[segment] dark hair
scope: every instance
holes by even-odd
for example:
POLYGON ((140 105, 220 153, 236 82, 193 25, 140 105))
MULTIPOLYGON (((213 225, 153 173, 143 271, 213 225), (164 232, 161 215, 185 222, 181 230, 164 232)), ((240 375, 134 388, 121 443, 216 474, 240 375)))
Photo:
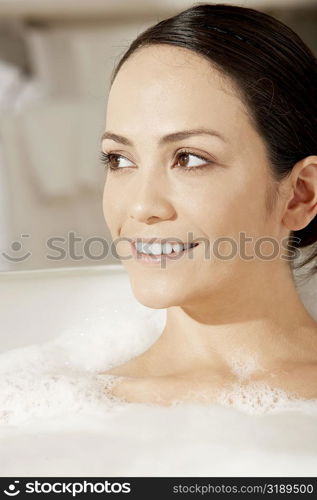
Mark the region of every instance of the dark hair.
MULTIPOLYGON (((223 74, 230 77, 236 85, 242 100, 246 105, 252 122, 265 143, 275 188, 268 198, 267 208, 272 208, 276 199, 279 181, 290 174, 295 163, 309 155, 317 154, 317 107, 316 98, 317 76, 317 60, 313 53, 292 29, 269 15, 254 9, 224 4, 198 3, 174 16, 163 20, 145 30, 131 44, 119 61, 112 75, 111 86, 123 63, 139 48, 155 44, 167 44, 189 49, 203 56, 223 74)), ((290 232, 288 244, 292 243, 296 255, 300 253, 298 248, 308 247, 312 250, 297 268, 317 260, 317 215, 304 229, 290 232)), ((317 272, 317 261, 310 270, 311 275, 317 272)))

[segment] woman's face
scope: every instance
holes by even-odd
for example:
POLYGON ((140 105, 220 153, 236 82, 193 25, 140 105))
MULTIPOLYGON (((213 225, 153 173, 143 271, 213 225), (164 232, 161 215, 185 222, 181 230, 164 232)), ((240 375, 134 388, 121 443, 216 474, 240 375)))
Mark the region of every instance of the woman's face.
POLYGON ((205 298, 212 299, 213 294, 225 293, 228 288, 239 290, 241 286, 249 286, 256 278, 256 271, 262 272, 269 261, 261 259, 261 255, 272 255, 272 243, 262 244, 254 255, 255 238, 268 237, 279 239, 286 235, 276 211, 268 214, 266 196, 271 183, 264 143, 253 126, 243 105, 230 84, 205 59, 189 50, 166 45, 156 45, 140 49, 125 62, 119 71, 109 93, 106 120, 106 132, 120 136, 102 139, 103 152, 119 155, 111 157, 111 165, 118 169, 108 171, 104 189, 103 211, 118 253, 128 273, 135 296, 144 305, 154 308, 164 308, 177 305, 190 305, 205 298), (198 239, 199 245, 172 258, 163 258, 160 264, 150 264, 132 256, 131 242, 127 239, 154 238, 186 242, 198 239), (210 132, 183 134, 183 131, 205 130, 210 132), (240 233, 253 240, 243 244, 240 233))

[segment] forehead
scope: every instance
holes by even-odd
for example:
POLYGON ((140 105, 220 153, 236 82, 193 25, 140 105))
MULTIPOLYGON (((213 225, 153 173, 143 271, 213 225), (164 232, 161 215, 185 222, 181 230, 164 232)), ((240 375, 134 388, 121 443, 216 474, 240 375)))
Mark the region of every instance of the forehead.
POLYGON ((154 130, 158 128, 170 131, 176 128, 183 128, 184 124, 200 127, 208 125, 215 128, 228 137, 232 134, 237 122, 241 128, 250 126, 247 111, 242 101, 239 97, 237 88, 232 80, 219 72, 207 59, 188 49, 167 45, 152 45, 138 50, 127 59, 120 69, 113 83, 109 93, 107 107, 107 128, 129 134, 154 130))

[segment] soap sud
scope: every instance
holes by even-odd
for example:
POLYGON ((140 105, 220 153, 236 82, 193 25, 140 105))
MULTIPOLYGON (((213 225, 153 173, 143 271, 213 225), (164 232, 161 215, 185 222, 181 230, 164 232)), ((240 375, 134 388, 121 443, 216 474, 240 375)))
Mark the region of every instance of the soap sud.
MULTIPOLYGON (((124 401, 111 395, 111 387, 119 377, 99 374, 115 365, 121 364, 150 346, 160 334, 165 323, 166 311, 149 309, 137 303, 132 305, 124 303, 110 312, 109 304, 92 317, 86 317, 84 324, 80 327, 69 328, 48 342, 32 345, 0 354, 0 425, 17 425, 34 418, 86 412, 106 412, 124 401)), ((242 350, 236 350, 230 361, 231 370, 238 376, 241 382, 233 385, 230 390, 221 392, 216 402, 224 407, 229 406, 250 414, 266 413, 303 406, 306 402, 278 389, 272 389, 267 385, 259 382, 250 384, 243 384, 254 370, 259 370, 259 364, 242 350)), ((183 402, 175 400, 174 407, 183 402)))
POLYGON ((45 418, 78 413, 97 413, 111 411, 114 405, 118 405, 122 400, 111 395, 111 388, 119 377, 94 375, 89 373, 72 370, 65 370, 61 369, 55 373, 46 372, 38 373, 27 370, 22 370, 14 374, 2 375, 0 383, 0 425, 17 425, 29 422, 34 418, 45 418))
POLYGON ((100 308, 93 316, 86 317, 81 325, 67 328, 50 341, 11 350, 0 354, 0 425, 18 425, 33 418, 46 417, 78 412, 107 411, 113 406, 113 402, 120 403, 120 399, 111 396, 110 388, 117 378, 101 375, 99 373, 124 362, 147 349, 160 334, 165 322, 166 310, 152 310, 137 303, 130 304, 123 300, 120 307, 111 310, 111 301, 107 301, 104 309, 100 308))
POLYGON ((245 412, 253 415, 260 414, 274 413, 282 411, 292 410, 307 411, 312 412, 317 411, 317 399, 305 400, 291 393, 287 393, 283 390, 278 388, 273 388, 263 382, 255 382, 244 384, 239 382, 232 385, 231 389, 220 392, 217 398, 217 402, 224 406, 233 407, 245 412))
POLYGON ((219 395, 217 401, 209 405, 179 401, 167 408, 151 404, 129 403, 111 395, 111 387, 120 377, 99 373, 127 360, 148 348, 161 333, 165 320, 165 311, 133 307, 124 304, 114 310, 99 310, 99 317, 88 317, 81 327, 69 328, 49 342, 27 346, 0 354, 0 435, 2 442, 0 449, 0 462, 4 464, 1 472, 6 475, 104 475, 104 471, 113 476, 136 475, 206 475, 231 476, 237 474, 246 475, 297 475, 313 473, 317 466, 317 400, 304 400, 259 382, 247 384, 247 377, 260 366, 241 352, 230 365, 241 381, 219 395), (32 461, 27 457, 32 446, 32 461), (44 450, 48 461, 43 461, 44 450))
POLYGON ((241 348, 240 349, 236 348, 226 359, 230 368, 232 373, 242 380, 246 380, 255 372, 263 369, 260 364, 256 357, 254 353, 250 354, 245 351, 245 349, 241 348))

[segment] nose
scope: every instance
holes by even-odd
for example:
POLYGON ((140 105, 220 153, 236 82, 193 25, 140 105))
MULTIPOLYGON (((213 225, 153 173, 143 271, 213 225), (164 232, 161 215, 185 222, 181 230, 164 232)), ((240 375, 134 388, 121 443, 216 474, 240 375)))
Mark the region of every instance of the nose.
POLYGON ((130 196, 128 212, 128 216, 140 222, 149 224, 164 220, 168 220, 174 218, 175 214, 175 210, 168 196, 168 189, 162 179, 158 179, 157 173, 150 173, 152 174, 143 175, 143 179, 138 178, 135 189, 130 190, 130 196))

